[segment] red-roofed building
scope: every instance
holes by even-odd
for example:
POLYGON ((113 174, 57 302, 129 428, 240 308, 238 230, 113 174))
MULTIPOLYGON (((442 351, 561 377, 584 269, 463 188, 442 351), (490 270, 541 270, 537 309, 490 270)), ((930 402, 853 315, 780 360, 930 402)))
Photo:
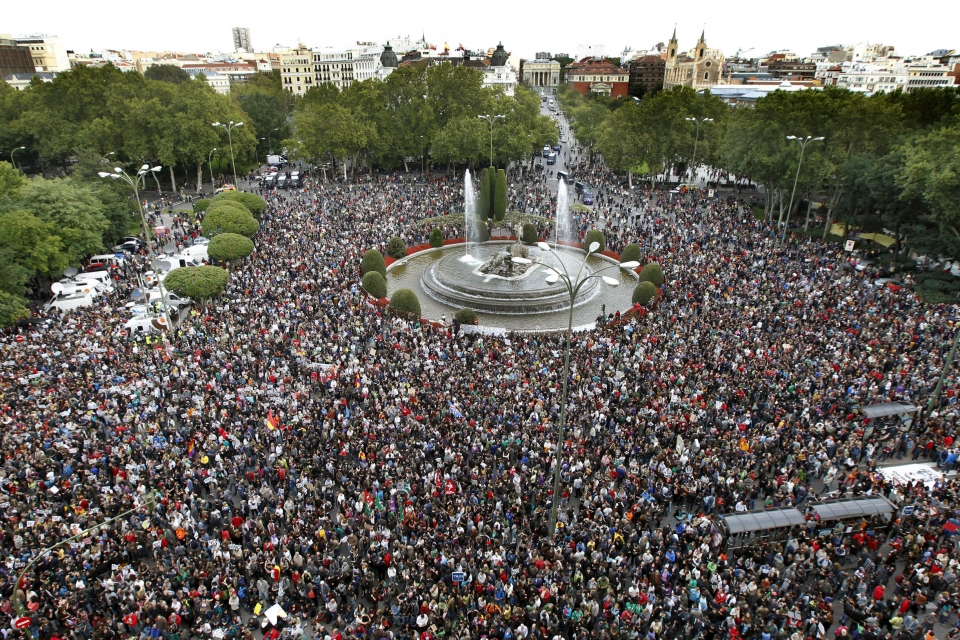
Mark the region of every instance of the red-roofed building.
POLYGON ((589 92, 597 93, 610 96, 615 98, 628 95, 629 79, 629 72, 606 60, 596 60, 588 58, 580 62, 571 64, 566 67, 566 77, 569 87, 583 95, 589 92))

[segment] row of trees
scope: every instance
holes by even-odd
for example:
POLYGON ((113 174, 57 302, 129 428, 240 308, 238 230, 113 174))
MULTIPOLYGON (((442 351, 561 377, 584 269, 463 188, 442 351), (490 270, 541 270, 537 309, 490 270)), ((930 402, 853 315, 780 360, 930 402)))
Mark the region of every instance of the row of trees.
POLYGON ((82 153, 95 154, 103 159, 103 167, 118 163, 163 165, 167 169, 171 186, 175 191, 179 180, 187 181, 195 174, 198 186, 202 181, 203 168, 214 148, 227 152, 228 140, 224 130, 211 126, 215 122, 244 121, 244 126, 233 131, 234 154, 239 158, 253 156, 257 137, 257 125, 241 107, 242 99, 215 93, 202 77, 176 82, 151 80, 136 72, 123 73, 110 64, 99 68, 77 67, 48 83, 36 80, 21 93, 5 83, 0 84, 0 149, 26 147, 23 159, 31 159, 42 165, 70 166, 82 153))
POLYGON ((322 84, 310 89, 297 103, 293 118, 296 134, 285 143, 295 157, 336 166, 346 174, 351 167, 378 167, 410 169, 410 159, 439 166, 490 164, 490 124, 479 116, 493 117, 493 162, 502 165, 529 158, 545 145, 556 142, 557 130, 550 118, 540 114, 540 100, 537 93, 519 85, 513 97, 505 95, 501 89, 483 88, 481 70, 444 64, 428 67, 415 65, 398 68, 385 81, 369 80, 355 83, 342 91, 329 84, 322 84))
POLYGON ((924 89, 867 96, 834 86, 816 90, 775 91, 757 100, 753 107, 732 109, 717 97, 681 86, 639 100, 584 97, 563 87, 558 94, 579 140, 588 150, 601 152, 607 165, 631 179, 634 173, 652 176, 671 169, 681 172, 691 163, 710 166, 762 185, 766 194, 765 211, 768 218, 800 220, 808 227, 814 205, 825 211, 824 237, 834 221, 849 223, 869 231, 892 230, 899 244, 904 236, 919 253, 957 255, 960 248, 960 134, 960 95, 955 88, 924 89), (787 136, 824 138, 807 144, 798 176, 801 145, 787 136), (792 211, 788 211, 795 179, 797 186, 792 211))

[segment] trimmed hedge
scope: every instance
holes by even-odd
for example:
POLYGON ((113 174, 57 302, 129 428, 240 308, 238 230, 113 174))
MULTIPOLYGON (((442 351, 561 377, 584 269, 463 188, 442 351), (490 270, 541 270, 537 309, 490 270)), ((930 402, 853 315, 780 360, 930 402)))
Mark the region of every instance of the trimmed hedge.
POLYGON ((635 288, 632 297, 632 301, 635 305, 638 303, 646 307, 657 295, 657 289, 650 281, 641 281, 635 288))
POLYGON ((635 243, 631 243, 626 246, 621 254, 620 259, 621 262, 626 262, 635 261, 640 262, 642 255, 639 246, 635 243))
POLYGON ((390 298, 390 307, 397 311, 414 316, 419 318, 421 314, 421 307, 418 299, 415 293, 411 289, 402 288, 396 290, 390 298))
POLYGON ((470 308, 461 308, 455 313, 454 317, 460 324, 467 325, 473 325, 477 318, 475 311, 470 308))
POLYGON ((659 264, 655 262, 651 262, 644 266, 639 276, 641 281, 651 282, 653 285, 658 287, 663 285, 665 281, 663 272, 659 264))
POLYGON ((490 235, 488 227, 485 221, 477 220, 476 223, 476 238, 478 242, 488 242, 490 239, 490 235))
POLYGON ((401 238, 395 236, 388 239, 386 246, 386 252, 387 256, 397 259, 402 258, 406 256, 406 246, 404 242, 401 238))
POLYGON ((363 254, 360 266, 362 276, 372 271, 377 271, 385 280, 386 274, 386 265, 382 254, 377 249, 371 249, 363 254))
POLYGON ((429 243, 431 247, 435 248, 439 248, 443 246, 444 242, 443 234, 442 230, 438 227, 434 227, 431 231, 429 238, 429 243))
POLYGON ((194 213, 200 213, 205 211, 212 205, 212 201, 208 199, 201 199, 203 200, 196 201, 193 205, 193 209, 194 213))
POLYGON ((384 277, 377 271, 370 271, 362 276, 361 285, 366 292, 378 300, 387 296, 387 286, 384 277))
POLYGON ((593 253, 602 253, 605 249, 605 239, 602 231, 596 229, 592 229, 586 233, 584 241, 584 249, 588 250, 593 241, 599 243, 599 249, 593 253))
POLYGON ((163 283, 165 289, 198 301, 206 300, 219 296, 223 291, 230 280, 230 273, 222 268, 214 266, 202 266, 198 267, 182 267, 174 269, 167 275, 163 283))
POLYGON ((480 192, 476 202, 477 214, 477 218, 484 221, 488 219, 491 206, 492 194, 493 186, 490 181, 488 168, 485 168, 480 171, 480 192))
POLYGON ((229 202, 241 204, 255 217, 259 219, 267 207, 266 201, 261 197, 255 194, 237 191, 221 192, 213 198, 212 202, 229 202))
POLYGON ((208 255, 212 258, 219 261, 231 262, 245 258, 252 254, 254 248, 254 244, 248 237, 233 233, 221 233, 212 238, 208 247, 208 255))
POLYGON ((504 220, 506 214, 507 204, 507 185, 505 172, 502 168, 496 171, 496 178, 494 182, 495 186, 493 201, 493 217, 495 221, 500 222, 504 220))
POLYGON ((223 233, 231 233, 249 237, 255 234, 260 228, 260 224, 243 206, 224 203, 213 206, 208 209, 202 222, 203 235, 211 240, 216 236, 223 233))
POLYGON ((531 245, 535 244, 538 239, 536 226, 531 223, 524 223, 522 226, 521 237, 521 241, 526 244, 531 245))

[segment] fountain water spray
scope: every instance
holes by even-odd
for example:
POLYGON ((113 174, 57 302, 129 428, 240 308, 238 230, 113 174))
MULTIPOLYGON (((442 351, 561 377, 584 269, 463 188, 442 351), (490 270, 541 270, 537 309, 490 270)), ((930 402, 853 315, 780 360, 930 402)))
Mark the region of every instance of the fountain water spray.
POLYGON ((475 254, 476 245, 479 240, 477 226, 476 196, 470 171, 466 170, 464 178, 464 217, 465 251, 464 260, 470 262, 476 262, 480 260, 475 254))
POLYGON ((556 227, 556 234, 555 247, 560 241, 569 242, 573 242, 573 221, 569 206, 569 195, 567 186, 565 180, 561 179, 559 183, 557 198, 557 205, 555 225, 556 227))

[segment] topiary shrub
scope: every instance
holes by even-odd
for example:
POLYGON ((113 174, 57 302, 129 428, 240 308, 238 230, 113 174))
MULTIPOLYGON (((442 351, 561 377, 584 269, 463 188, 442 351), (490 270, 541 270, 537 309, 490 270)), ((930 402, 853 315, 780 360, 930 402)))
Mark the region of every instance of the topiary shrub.
POLYGON ((659 264, 655 262, 651 262, 644 266, 640 273, 640 280, 649 282, 658 287, 664 284, 665 280, 662 270, 659 264))
POLYGON ((605 251, 605 239, 603 233, 597 229, 592 229, 586 233, 584 244, 584 249, 588 250, 592 243, 596 242, 599 244, 599 248, 593 253, 599 253, 605 251))
POLYGON ((248 257, 253 251, 254 247, 253 243, 248 237, 233 233, 221 233, 212 238, 208 246, 208 255, 212 258, 219 261, 231 262, 248 257))
POLYGON ((650 281, 641 281, 635 288, 632 297, 632 301, 635 305, 638 303, 646 307, 657 295, 657 289, 650 281))
POLYGON ((390 307, 399 312, 419 318, 421 313, 421 309, 419 301, 415 293, 411 289, 402 288, 396 290, 390 298, 390 307))
POLYGON ((385 279, 378 271, 371 271, 363 275, 361 285, 365 291, 376 299, 385 298, 387 295, 387 287, 385 279))
POLYGON ((386 275, 386 267, 384 259, 381 253, 375 249, 371 249, 363 254, 360 267, 362 276, 372 271, 379 272, 385 279, 386 275))
POLYGON ((495 221, 500 222, 504 220, 506 214, 507 202, 507 186, 505 172, 502 168, 496 171, 495 188, 493 195, 493 217, 495 221))
POLYGON ((439 248, 443 246, 444 239, 442 230, 438 227, 434 227, 431 231, 429 238, 429 243, 431 247, 435 248, 439 248))
POLYGON ((486 222, 481 220, 477 220, 475 228, 476 232, 475 237, 477 242, 488 242, 490 239, 490 235, 488 227, 486 222))
POLYGON ((388 239, 386 247, 386 255, 395 259, 399 259, 406 256, 406 246, 401 238, 395 236, 388 239))
POLYGON ((477 318, 475 311, 473 309, 464 307, 460 309, 455 313, 454 317, 460 324, 467 325, 473 325, 477 318))
POLYGON ((531 223, 524 223, 522 226, 521 237, 521 241, 526 244, 531 245, 536 243, 538 239, 536 226, 531 223))
POLYGON ((226 202, 237 203, 243 206, 253 215, 259 219, 267 207, 266 201, 261 197, 255 194, 237 191, 221 192, 213 198, 212 202, 226 202))
POLYGON ((203 235, 211 239, 222 233, 231 233, 249 237, 255 234, 260 229, 260 223, 242 206, 225 203, 221 203, 210 207, 207 211, 202 222, 203 235))
POLYGON ((633 261, 640 262, 642 255, 639 246, 635 243, 631 243, 626 246, 621 254, 620 261, 623 262, 628 262, 633 261))
POLYGON ((219 296, 224 290, 230 279, 230 273, 222 268, 214 266, 201 266, 199 267, 181 267, 170 271, 163 282, 165 289, 198 301, 204 301, 219 296))
POLYGON ((493 186, 489 176, 488 168, 485 168, 480 171, 480 192, 476 202, 476 212, 478 220, 486 220, 488 219, 491 206, 493 186))
POLYGON ((196 201, 193 206, 194 213, 200 213, 206 211, 211 205, 212 201, 207 199, 201 199, 203 200, 196 201))

